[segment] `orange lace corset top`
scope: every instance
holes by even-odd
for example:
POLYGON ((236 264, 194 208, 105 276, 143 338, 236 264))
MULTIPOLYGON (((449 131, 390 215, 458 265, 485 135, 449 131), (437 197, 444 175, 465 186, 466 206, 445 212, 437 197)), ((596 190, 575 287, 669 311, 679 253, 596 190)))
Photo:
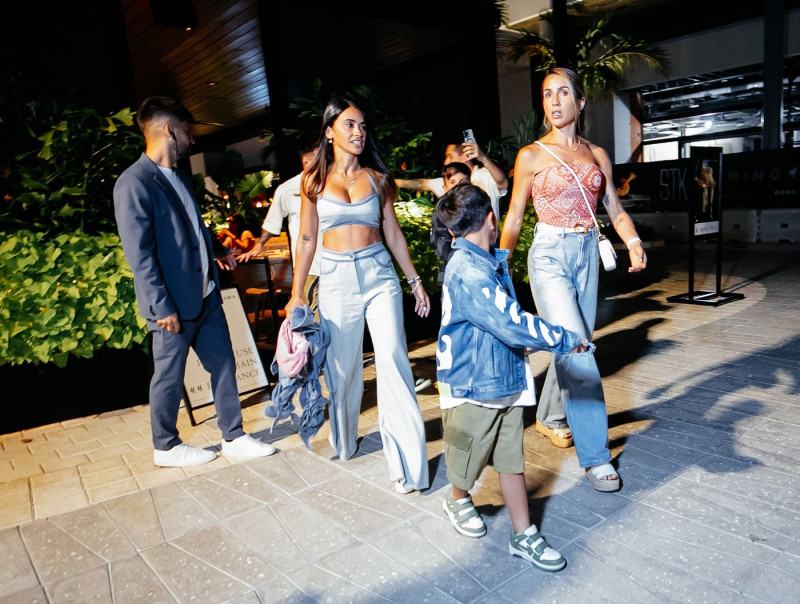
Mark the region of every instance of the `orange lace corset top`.
MULTIPOLYGON (((538 220, 544 223, 559 227, 571 228, 580 226, 594 229, 594 222, 580 189, 574 177, 566 167, 560 164, 552 164, 535 175, 532 191, 532 197, 538 220)), ((569 165, 575 172, 586 190, 586 195, 593 212, 596 212, 597 196, 603 184, 603 174, 595 164, 586 162, 574 162, 569 165)))

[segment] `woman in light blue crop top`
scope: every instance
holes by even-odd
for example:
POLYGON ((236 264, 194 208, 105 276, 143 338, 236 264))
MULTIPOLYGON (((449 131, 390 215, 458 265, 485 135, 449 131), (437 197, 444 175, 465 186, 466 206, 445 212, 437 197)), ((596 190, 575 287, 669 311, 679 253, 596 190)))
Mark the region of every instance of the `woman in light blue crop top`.
POLYGON ((390 478, 398 492, 405 493, 426 488, 429 484, 424 424, 416 399, 403 324, 402 290, 392 262, 392 255, 405 275, 415 299, 415 312, 421 317, 428 317, 430 301, 415 270, 394 210, 396 191, 394 181, 379 155, 372 137, 366 129, 364 113, 348 99, 333 99, 325 109, 319 149, 304 176, 301 188, 300 230, 296 250, 292 296, 286 308, 287 317, 294 306, 304 304, 302 289, 315 251, 318 231, 323 238, 318 291, 320 322, 331 338, 326 354, 324 376, 330 399, 330 442, 344 461, 356 454, 363 385, 363 348, 364 326, 368 325, 375 350, 379 427, 390 478))

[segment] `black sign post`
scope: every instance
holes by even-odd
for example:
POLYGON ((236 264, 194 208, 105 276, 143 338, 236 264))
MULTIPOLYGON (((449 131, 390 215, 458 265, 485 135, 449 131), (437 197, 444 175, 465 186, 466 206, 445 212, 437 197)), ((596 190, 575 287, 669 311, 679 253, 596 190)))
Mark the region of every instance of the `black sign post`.
POLYGON ((722 268, 722 222, 721 201, 722 149, 718 147, 692 147, 690 156, 693 175, 688 207, 689 233, 689 253, 688 292, 668 297, 666 301, 711 306, 716 306, 744 298, 743 294, 723 292, 721 288, 722 268), (716 287, 714 291, 694 290, 695 264, 695 242, 706 239, 716 238, 716 287))

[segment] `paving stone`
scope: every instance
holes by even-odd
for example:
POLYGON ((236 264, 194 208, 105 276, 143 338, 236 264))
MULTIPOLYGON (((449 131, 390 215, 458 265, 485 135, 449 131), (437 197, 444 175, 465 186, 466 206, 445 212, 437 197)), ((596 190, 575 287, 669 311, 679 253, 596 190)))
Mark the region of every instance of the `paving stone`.
POLYGON ((159 486, 152 489, 152 493, 159 519, 163 528, 165 537, 169 540, 189 532, 210 526, 215 523, 214 517, 198 502, 176 484, 172 483, 159 486))
POLYGON ((761 500, 756 500, 737 493, 679 478, 646 498, 647 503, 661 507, 663 503, 661 499, 664 493, 672 495, 670 507, 685 509, 682 515, 697 514, 705 524, 722 528, 732 534, 742 535, 754 542, 765 543, 777 549, 785 549, 788 545, 788 541, 800 537, 800 509, 778 507, 761 500))
MULTIPOLYGON (((280 572, 285 573, 309 563, 292 535, 284 525, 281 518, 268 505, 266 507, 255 509, 225 521, 224 526, 244 543, 280 572)), ((311 533, 316 530, 317 524, 313 523, 305 529, 311 533)), ((291 508, 294 503, 292 499, 287 499, 286 507, 291 508)), ((333 530, 326 533, 330 535, 337 531, 333 530)), ((346 539, 343 543, 350 543, 346 539)), ((314 547, 313 543, 308 545, 314 547)))
POLYGON ((775 567, 767 567, 763 571, 750 586, 746 589, 745 593, 757 598, 762 598, 770 602, 790 603, 798 601, 798 593, 800 593, 800 577, 795 573, 790 573, 775 567))
POLYGON ((707 455, 708 453, 666 442, 660 441, 649 437, 647 432, 637 435, 632 435, 627 438, 625 445, 626 453, 629 449, 634 448, 646 452, 685 467, 694 464, 707 455))
MULTIPOLYGON (((534 500, 532 508, 545 511, 548 516, 554 515, 559 517, 566 521, 583 528, 589 528, 602 521, 603 517, 589 508, 578 505, 570 498, 559 495, 552 495, 546 498, 534 500)), ((618 508, 625 505, 628 501, 616 496, 608 497, 608 494, 604 494, 606 502, 613 500, 620 502, 618 508)), ((591 495, 587 490, 575 488, 575 491, 583 491, 582 498, 588 502, 591 495)))
POLYGON ((406 524, 382 536, 380 540, 382 552, 396 561, 396 563, 411 571, 444 593, 460 602, 470 602, 486 594, 486 589, 471 577, 422 534, 406 524))
POLYGON ((425 516, 415 520, 414 526, 419 533, 445 556, 482 586, 491 591, 526 569, 529 563, 518 558, 510 556, 506 547, 501 550, 484 538, 475 539, 463 536, 456 532, 443 512, 440 518, 425 516))
POLYGON ((786 549, 786 553, 793 555, 800 558, 800 539, 795 539, 795 541, 789 545, 786 549))
POLYGON ((129 478, 104 485, 91 489, 87 489, 87 495, 91 503, 97 503, 139 491, 139 486, 134 478, 129 478))
POLYGON ((387 525, 396 524, 416 513, 416 509, 405 501, 408 497, 401 499, 379 489, 356 478, 347 476, 343 479, 335 478, 314 488, 297 494, 297 499, 345 530, 363 538, 374 532, 384 530, 387 525))
POLYGON ((263 505, 261 501, 244 496, 239 492, 211 480, 206 479, 204 475, 183 479, 179 484, 187 493, 218 519, 223 519, 263 505))
POLYGON ((18 530, 14 528, 0 531, 0 550, 3 554, 4 563, 0 572, 0 597, 8 597, 18 592, 38 586, 39 582, 18 530))
POLYGON ((418 576, 400 567, 377 549, 367 544, 357 544, 343 551, 338 551, 322 560, 318 563, 330 572, 357 585, 363 589, 373 592, 394 602, 407 602, 411 600, 423 600, 427 602, 443 602, 454 603, 454 599, 441 592, 418 576))
POLYGON ((222 527, 214 526, 178 538, 172 541, 174 545, 199 558, 214 567, 234 577, 243 583, 252 587, 262 586, 278 576, 276 571, 236 537, 222 527))
MULTIPOLYGON (((244 465, 259 476, 268 481, 287 493, 293 493, 303 489, 308 488, 309 485, 290 461, 286 451, 279 454, 248 461, 244 465)), ((334 468, 330 467, 325 471, 330 471, 337 472, 334 468)), ((312 480, 318 480, 319 475, 312 480)))
MULTIPOLYGON (((675 477, 686 471, 666 460, 659 460, 657 455, 644 452, 632 447, 626 447, 624 453, 615 460, 621 481, 621 489, 617 495, 633 499, 637 499, 675 477)), ((586 485, 592 488, 587 478, 582 478, 586 485)))
POLYGON ((169 544, 160 544, 143 551, 140 555, 179 602, 193 601, 202 602, 221 602, 226 601, 247 590, 247 586, 233 577, 221 572, 197 558, 169 544))
POLYGON ((23 524, 33 520, 33 512, 31 503, 28 503, 23 505, 12 507, 3 507, 0 511, 0 530, 11 527, 23 524))
POLYGON ((364 604, 387 601, 376 593, 366 590, 315 565, 309 565, 293 572, 288 577, 292 583, 284 580, 273 584, 272 589, 264 589, 259 592, 261 599, 266 603, 282 604, 286 602, 300 604, 316 604, 320 603, 335 604, 343 602, 364 604), (292 585, 302 586, 302 591, 292 585))
POLYGON ((105 565, 105 561, 47 519, 20 526, 21 534, 33 565, 40 580, 46 585, 55 581, 105 565))
POLYGON ((62 469, 75 467, 77 465, 88 461, 88 457, 82 453, 81 454, 68 457, 57 457, 50 459, 42 459, 40 464, 45 474, 62 469))
POLYGON ((30 482, 31 488, 36 488, 50 486, 62 482, 66 482, 73 481, 78 478, 78 474, 76 468, 64 468, 44 474, 31 477, 30 482))
POLYGON ((135 553, 135 549, 104 508, 95 506, 85 508, 51 518, 51 522, 73 537, 107 562, 128 557, 135 553))
POLYGON ((735 592, 714 582, 697 576, 688 569, 686 561, 680 559, 678 564, 672 563, 645 548, 631 548, 597 534, 593 534, 580 541, 581 547, 573 546, 564 550, 564 554, 568 561, 568 568, 558 574, 557 580, 565 580, 582 586, 609 601, 616 601, 624 593, 624 601, 635 602, 646 602, 662 600, 669 602, 735 602, 735 592), (580 581, 581 574, 595 578, 592 582, 580 581))
POLYGON ((143 559, 138 555, 127 559, 114 562, 110 565, 110 571, 114 602, 137 604, 171 603, 176 601, 158 577, 143 559))
POLYGON ((740 589, 748 584, 763 565, 769 564, 776 556, 776 551, 759 543, 753 543, 749 538, 738 537, 708 526, 641 504, 636 504, 605 523, 602 531, 594 533, 592 537, 611 539, 615 542, 659 558, 666 564, 682 568, 700 579, 730 588, 740 589))
POLYGON ((105 502, 102 505, 135 546, 139 550, 164 542, 165 538, 162 527, 151 491, 142 491, 105 502))
POLYGON ((256 591, 254 590, 228 601, 226 604, 264 604, 259 598, 256 591))
POLYGON ((77 602, 89 604, 93 603, 102 604, 113 601, 107 566, 82 573, 70 576, 47 587, 49 600, 56 603, 61 602, 77 602))
POLYGON ((116 458, 110 458, 94 462, 88 462, 79 464, 76 466, 78 473, 82 478, 95 473, 100 473, 117 468, 125 467, 126 465, 125 460, 121 457, 116 458))
POLYGON ((81 508, 87 505, 88 499, 80 480, 77 477, 41 487, 32 487, 31 491, 35 517, 42 518, 81 508))
POLYGON ((204 478, 215 482, 244 495, 262 502, 267 503, 274 501, 284 493, 259 474, 251 469, 247 463, 233 465, 204 474, 204 478))
MULTIPOLYGON (((567 568, 557 573, 546 573, 534 568, 529 563, 527 568, 510 581, 502 585, 492 592, 490 602, 590 602, 600 604, 620 602, 618 594, 611 598, 605 593, 608 589, 592 589, 583 581, 569 579, 579 574, 581 567, 585 569, 586 563, 582 564, 572 562, 576 556, 572 550, 564 553, 568 563, 567 568)), ((612 578, 617 578, 613 571, 609 573, 612 578)), ((644 603, 649 599, 638 600, 644 603)), ((599 572, 595 568, 592 572, 599 572)))
POLYGON ((82 482, 85 488, 89 489, 128 478, 132 478, 132 472, 124 465, 111 468, 101 471, 94 472, 82 475, 82 482))
POLYGON ((35 587, 14 593, 8 596, 0 595, 0 604, 48 604, 47 597, 42 587, 35 587))
POLYGON ((787 474, 766 468, 757 463, 740 461, 720 456, 710 456, 703 460, 702 467, 688 469, 682 476, 687 479, 702 483, 712 481, 715 486, 770 503, 782 507, 791 508, 795 506, 800 494, 800 476, 787 474))
MULTIPOLYGON (((313 561, 345 547, 354 540, 355 531, 349 530, 344 521, 334 521, 326 502, 320 502, 319 498, 310 502, 306 499, 282 498, 270 505, 270 508, 283 528, 296 544, 299 549, 308 560, 313 561)), ((368 510, 361 510, 368 522, 368 510)), ((306 491, 299 495, 306 495, 306 491)))

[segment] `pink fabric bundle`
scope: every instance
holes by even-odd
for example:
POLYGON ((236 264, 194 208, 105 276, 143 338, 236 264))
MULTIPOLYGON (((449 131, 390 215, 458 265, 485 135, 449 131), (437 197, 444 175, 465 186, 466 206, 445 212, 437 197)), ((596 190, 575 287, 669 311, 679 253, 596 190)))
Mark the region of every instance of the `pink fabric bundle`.
POLYGON ((284 320, 280 327, 276 346, 275 359, 281 371, 288 377, 294 377, 298 375, 306 364, 308 360, 309 343, 306 337, 301 333, 293 332, 290 327, 290 320, 284 320))

